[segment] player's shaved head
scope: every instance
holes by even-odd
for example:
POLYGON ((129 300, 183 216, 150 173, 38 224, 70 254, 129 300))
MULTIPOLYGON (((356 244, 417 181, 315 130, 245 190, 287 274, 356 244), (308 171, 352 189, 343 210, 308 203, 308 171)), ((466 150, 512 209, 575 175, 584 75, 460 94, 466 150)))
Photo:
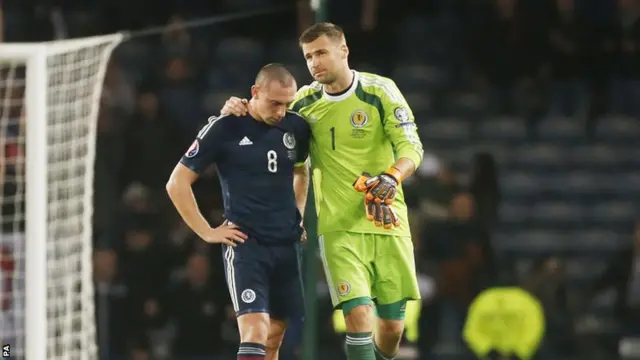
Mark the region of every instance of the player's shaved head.
POLYGON ((256 77, 255 84, 260 87, 267 90, 269 86, 273 81, 277 81, 282 87, 291 87, 297 85, 294 76, 288 71, 284 65, 276 63, 272 63, 264 66, 259 72, 256 77))
POLYGON ((322 36, 326 36, 330 40, 336 42, 345 42, 345 37, 343 29, 339 26, 332 23, 326 22, 320 22, 322 23, 317 23, 311 26, 304 31, 300 37, 299 40, 300 45, 309 43, 313 42, 322 36))
POLYGON ((272 63, 265 66, 261 69, 256 77, 255 83, 251 89, 252 98, 250 101, 250 112, 253 111, 252 116, 257 119, 261 120, 270 125, 274 125, 283 119, 290 103, 294 100, 297 89, 297 84, 293 75, 281 64, 272 63))

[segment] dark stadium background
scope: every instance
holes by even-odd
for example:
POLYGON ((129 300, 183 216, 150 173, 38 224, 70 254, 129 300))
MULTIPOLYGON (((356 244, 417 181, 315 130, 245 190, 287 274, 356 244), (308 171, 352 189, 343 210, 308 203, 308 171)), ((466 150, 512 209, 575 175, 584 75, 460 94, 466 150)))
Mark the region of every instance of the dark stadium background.
MULTIPOLYGON (((636 0, 381 0, 376 16, 363 16, 361 1, 329 0, 328 19, 346 28, 353 68, 388 75, 396 81, 414 110, 426 152, 424 163, 406 187, 424 295, 417 342, 407 341, 404 351, 419 353, 419 359, 470 359, 460 335, 466 311, 475 294, 494 285, 521 285, 536 295, 545 308, 547 328, 539 359, 616 359, 619 338, 640 336, 640 226, 636 227, 640 203, 640 2, 636 0)), ((100 115, 95 187, 95 272, 100 351, 104 360, 135 359, 220 360, 235 359, 237 332, 223 279, 218 247, 198 242, 172 209, 163 188, 168 176, 198 128, 231 95, 246 96, 256 70, 267 62, 284 62, 303 84, 310 80, 296 42, 296 34, 313 19, 306 1, 278 0, 145 1, 137 0, 22 0, 3 2, 4 42, 35 41, 109 33, 123 29, 137 30, 166 24, 164 34, 130 39, 116 50, 106 74, 100 115), (291 6, 287 11, 243 20, 186 29, 182 24, 187 20, 278 5, 291 6)), ((320 277, 317 289, 319 359, 342 359, 341 337, 332 326, 327 290, 320 277)), ((199 202, 214 224, 221 219, 221 201, 214 169, 196 185, 199 202)), ((300 339, 300 324, 293 324, 281 359, 295 359, 300 339)), ((3 154, 14 157, 21 149, 9 148, 3 154)))

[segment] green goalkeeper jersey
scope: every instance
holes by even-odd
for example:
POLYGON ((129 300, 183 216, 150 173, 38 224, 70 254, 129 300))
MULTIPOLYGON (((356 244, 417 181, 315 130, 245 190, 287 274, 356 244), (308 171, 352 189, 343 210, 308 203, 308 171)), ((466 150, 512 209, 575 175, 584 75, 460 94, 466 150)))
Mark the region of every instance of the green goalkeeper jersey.
POLYGON ((334 96, 324 92, 320 83, 315 82, 299 90, 290 109, 302 115, 310 125, 311 131, 310 155, 318 223, 318 234, 337 231, 410 236, 406 204, 401 186, 399 186, 393 208, 401 222, 399 227, 387 230, 367 220, 364 207, 364 194, 356 192, 351 185, 363 171, 376 175, 386 170, 399 158, 408 158, 418 166, 422 160, 423 148, 417 132, 413 114, 402 94, 392 80, 378 75, 354 71, 354 82, 346 92, 334 96))

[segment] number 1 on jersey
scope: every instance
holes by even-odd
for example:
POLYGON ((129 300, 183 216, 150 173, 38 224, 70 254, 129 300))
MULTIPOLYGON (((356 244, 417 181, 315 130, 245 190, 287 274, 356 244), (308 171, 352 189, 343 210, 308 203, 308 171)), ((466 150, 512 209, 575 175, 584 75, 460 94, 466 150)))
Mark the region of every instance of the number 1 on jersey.
POLYGON ((335 150, 335 127, 331 127, 330 130, 331 134, 331 138, 332 150, 335 150))

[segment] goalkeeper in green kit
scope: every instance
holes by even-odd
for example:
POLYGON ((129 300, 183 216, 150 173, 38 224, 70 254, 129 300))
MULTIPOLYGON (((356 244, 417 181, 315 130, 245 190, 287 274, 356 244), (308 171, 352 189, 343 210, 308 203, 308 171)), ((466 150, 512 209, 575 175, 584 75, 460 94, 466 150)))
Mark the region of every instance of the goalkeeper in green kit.
MULTIPOLYGON (((309 123, 311 130, 310 158, 318 219, 319 246, 333 305, 343 310, 347 328, 346 346, 349 360, 374 360, 395 359, 403 332, 406 301, 420 298, 416 276, 414 256, 406 206, 401 185, 403 180, 412 175, 422 159, 423 151, 412 113, 403 96, 393 81, 385 77, 351 70, 348 63, 349 52, 343 32, 338 26, 328 23, 318 23, 309 28, 300 36, 300 44, 309 70, 316 81, 300 89, 289 109, 301 114, 309 123)), ((234 97, 225 102, 221 114, 243 115, 248 109, 247 101, 234 97)))

